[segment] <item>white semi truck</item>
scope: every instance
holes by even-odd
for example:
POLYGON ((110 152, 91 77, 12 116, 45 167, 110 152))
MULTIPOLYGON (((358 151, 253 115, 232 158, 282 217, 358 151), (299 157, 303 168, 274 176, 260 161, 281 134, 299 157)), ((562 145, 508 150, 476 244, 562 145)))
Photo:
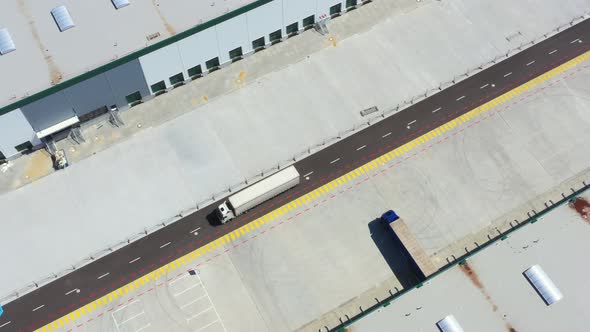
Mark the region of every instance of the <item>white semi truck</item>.
POLYGON ((285 191, 294 187, 300 183, 300 175, 294 166, 290 166, 254 184, 231 196, 216 208, 216 213, 221 223, 225 223, 258 205, 276 196, 285 191))

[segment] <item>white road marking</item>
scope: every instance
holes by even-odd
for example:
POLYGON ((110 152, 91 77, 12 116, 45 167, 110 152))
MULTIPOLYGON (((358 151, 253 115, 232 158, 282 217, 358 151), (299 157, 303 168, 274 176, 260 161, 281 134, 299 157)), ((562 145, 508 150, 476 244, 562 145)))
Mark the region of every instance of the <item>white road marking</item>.
POLYGON ((141 257, 138 257, 129 262, 129 264, 131 264, 141 259, 141 257))
POLYGON ((38 310, 44 307, 46 305, 42 305, 32 310, 33 312, 38 310))
POLYGON ((202 296, 182 306, 179 308, 183 309, 188 306, 191 305, 196 302, 205 297, 206 297, 206 295, 202 295, 202 296))
POLYGON ((165 244, 161 246, 160 245, 160 249, 165 247, 171 244, 171 242, 169 242, 165 244))
POLYGON ((11 322, 12 321, 7 321, 9 322, 2 324, 4 325, 0 325, 0 328, 4 327, 10 324, 11 322))
POLYGON ((462 96, 457 99, 455 100, 457 101, 461 100, 465 98, 465 96, 462 96))
POLYGON ((207 328, 217 322, 219 320, 216 320, 200 328, 193 332, 198 332, 202 330, 207 328))
POLYGON ((488 84, 486 84, 482 86, 479 88, 481 89, 485 88, 490 85, 488 84))
POLYGON ((495 87, 495 84, 491 84, 491 87, 495 87))
POLYGON ((418 120, 414 120, 410 122, 407 124, 408 127, 417 121, 418 120))
POLYGON ((558 51, 557 50, 557 49, 554 50, 548 53, 550 55, 558 51))
POLYGON ((213 306, 210 306, 210 307, 194 315, 189 318, 186 319, 187 323, 188 322, 193 319, 206 312, 211 310, 212 308, 213 310, 213 306))
POLYGON ((572 44, 576 42, 580 42, 582 41, 578 38, 579 39, 576 39, 570 42, 570 44, 572 44))
POLYGON ((528 66, 536 62, 535 61, 535 60, 532 61, 526 64, 526 66, 528 66))
POLYGON ((184 279, 190 275, 188 274, 183 275, 181 278, 179 278, 174 280, 168 283, 169 286, 173 285, 175 283, 184 279))
POLYGON ((340 160, 340 158, 338 158, 334 160, 329 163, 332 164, 340 160))
POLYGON ((382 138, 384 138, 392 134, 391 133, 391 132, 388 133, 382 136, 382 138))
MULTIPOLYGON (((203 290, 205 293, 207 297, 209 302, 210 302, 217 317, 222 327, 224 332, 227 332, 227 330, 224 325, 222 320, 221 320, 220 316, 215 307, 207 291, 206 287, 203 286, 203 290)), ((202 285, 202 281, 199 275, 196 276, 199 278, 200 285, 201 283, 202 285)))
POLYGON ((304 177, 308 177, 309 175, 313 174, 313 170, 312 172, 310 172, 304 175, 304 177))
POLYGON ((109 275, 110 273, 109 274, 108 272, 98 277, 97 279, 100 279, 109 275))
POLYGON ((366 145, 364 145, 360 147, 355 150, 358 151, 366 147, 366 145))
POLYGON ((78 289, 74 289, 70 291, 64 294, 67 295, 68 295, 74 292, 80 293, 79 292, 81 291, 78 289))
POLYGON ((151 323, 149 323, 143 327, 140 328, 135 331, 136 332, 137 332, 141 331, 150 326, 151 326, 151 323))
POLYGON ((176 297, 183 294, 192 289, 196 287, 201 285, 200 282, 199 284, 195 284, 188 288, 187 288, 180 292, 176 294, 173 295, 176 297))
POLYGON ((126 323, 146 313, 143 310, 142 312, 136 315, 131 317, 124 321, 120 323, 119 322, 119 326, 121 326, 126 323))
POLYGON ((189 232, 195 235, 198 235, 197 231, 201 229, 199 228, 201 227, 197 228, 189 232))
POLYGON ((512 72, 510 72, 506 74, 503 76, 506 77, 512 74, 512 72))
POLYGON ((139 302, 139 300, 135 300, 128 304, 116 310, 111 314, 113 314, 122 310, 134 304, 139 302))
POLYGON ((434 113, 442 109, 441 108, 441 107, 438 108, 432 111, 432 113, 434 113))

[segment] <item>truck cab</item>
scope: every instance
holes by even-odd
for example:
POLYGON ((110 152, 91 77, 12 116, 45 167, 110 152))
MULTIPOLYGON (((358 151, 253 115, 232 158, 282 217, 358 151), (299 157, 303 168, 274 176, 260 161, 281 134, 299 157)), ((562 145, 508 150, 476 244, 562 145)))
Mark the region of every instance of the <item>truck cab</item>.
POLYGON ((393 210, 389 210, 382 215, 381 218, 382 223, 387 226, 394 221, 398 219, 399 219, 399 217, 393 210))
POLYGON ((221 204, 220 204, 216 210, 216 214, 222 224, 226 223, 235 217, 234 213, 233 212, 228 206, 227 201, 225 201, 221 204))

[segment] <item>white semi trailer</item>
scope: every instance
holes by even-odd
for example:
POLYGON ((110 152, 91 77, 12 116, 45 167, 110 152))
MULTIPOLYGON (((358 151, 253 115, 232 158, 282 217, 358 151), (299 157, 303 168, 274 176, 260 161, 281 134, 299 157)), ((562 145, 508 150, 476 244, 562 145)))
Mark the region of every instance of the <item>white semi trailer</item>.
POLYGON ((216 213, 221 223, 225 223, 258 205, 276 196, 285 191, 294 187, 300 183, 300 175, 294 166, 290 166, 254 184, 231 196, 216 208, 216 213))

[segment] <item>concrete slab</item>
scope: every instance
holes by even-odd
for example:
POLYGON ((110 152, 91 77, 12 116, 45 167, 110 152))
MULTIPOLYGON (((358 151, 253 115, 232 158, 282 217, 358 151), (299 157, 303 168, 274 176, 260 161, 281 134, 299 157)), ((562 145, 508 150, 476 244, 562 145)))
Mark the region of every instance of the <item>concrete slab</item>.
MULTIPOLYGON (((127 128, 122 131, 89 131, 87 136, 93 143, 75 147, 85 158, 69 152, 76 163, 64 171, 2 195, 0 209, 11 218, 3 220, 0 241, 4 250, 19 252, 18 256, 7 257, 4 263, 13 269, 11 274, 2 276, 0 294, 8 294, 23 286, 23 280, 39 280, 53 273, 64 273, 71 264, 80 264, 89 253, 101 253, 109 246, 123 243, 164 221, 170 221, 179 211, 195 207, 195 202, 202 201, 251 176, 287 160, 310 145, 320 143, 362 120, 359 110, 375 104, 384 110, 480 63, 496 49, 503 50, 510 46, 512 42, 488 38, 491 32, 471 24, 471 17, 477 17, 521 31, 527 38, 555 28, 555 22, 568 21, 589 5, 587 1, 579 0, 566 3, 546 0, 542 7, 552 19, 539 21, 535 26, 522 23, 522 18, 485 16, 490 7, 505 8, 508 2, 488 1, 477 7, 469 7, 462 11, 454 10, 451 4, 437 2, 418 8, 414 0, 397 3, 377 1, 330 23, 331 35, 336 43, 310 32, 250 57, 195 84, 182 88, 126 113, 127 128), (160 121, 168 120, 195 108, 194 99, 209 101, 199 109, 160 126, 160 121), (235 86, 243 70, 251 74, 249 84, 235 86), (43 256, 49 240, 54 254, 49 257, 43 256), (126 140, 95 155, 96 151, 121 141, 123 136, 126 140), (438 27, 429 26, 430 22, 439 22, 438 27), (457 36, 453 43, 447 36, 457 36), (376 55, 370 62, 367 54, 376 55), (423 54, 414 50, 426 48, 423 54)), ((22 185, 25 181, 22 167, 9 169, 3 178, 4 188, 22 185)), ((581 169, 585 156, 572 157, 573 169, 581 169)), ((418 228, 430 227, 427 220, 409 212, 413 219, 421 220, 418 228)), ((430 246, 433 251, 446 242, 434 237, 430 246)), ((441 232, 457 235, 466 229, 454 234, 451 226, 446 226, 441 232)), ((518 9, 525 14, 530 6, 523 4, 518 9)), ((523 161, 513 156, 512 164, 523 161)), ((529 171, 541 171, 533 167, 529 171)))

